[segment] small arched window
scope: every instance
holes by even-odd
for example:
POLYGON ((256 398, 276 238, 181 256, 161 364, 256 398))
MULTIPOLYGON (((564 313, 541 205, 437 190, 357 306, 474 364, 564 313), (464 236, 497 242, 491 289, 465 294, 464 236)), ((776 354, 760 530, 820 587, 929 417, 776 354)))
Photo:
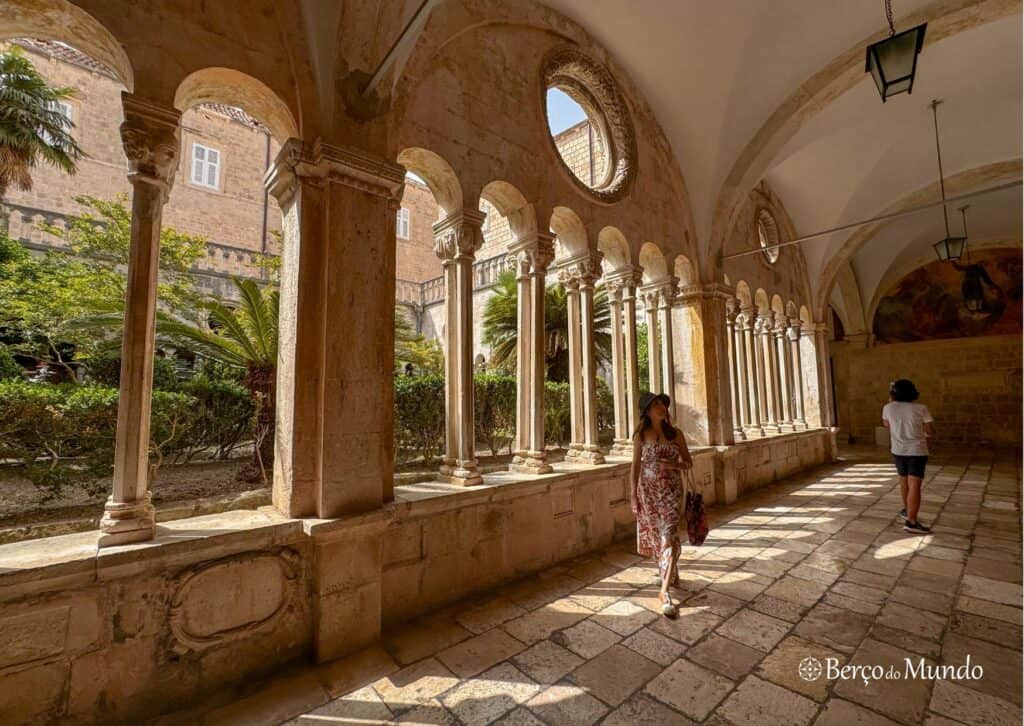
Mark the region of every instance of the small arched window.
POLYGON ((769 211, 765 209, 761 209, 758 213, 756 220, 756 231, 759 244, 767 261, 772 265, 779 259, 780 248, 777 247, 780 241, 777 224, 774 218, 769 211))

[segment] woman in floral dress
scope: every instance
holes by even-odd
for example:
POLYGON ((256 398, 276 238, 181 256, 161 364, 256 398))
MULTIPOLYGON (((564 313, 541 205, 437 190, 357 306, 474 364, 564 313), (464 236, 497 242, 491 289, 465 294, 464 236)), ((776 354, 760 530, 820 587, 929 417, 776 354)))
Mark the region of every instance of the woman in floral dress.
POLYGON ((668 410, 671 401, 667 395, 647 393, 641 400, 641 421, 634 436, 634 450, 631 471, 631 502, 637 521, 638 554, 655 558, 658 565, 661 589, 659 597, 663 614, 669 617, 677 617, 678 611, 669 592, 669 587, 678 584, 678 560, 680 552, 679 527, 681 503, 684 494, 681 472, 693 465, 683 433, 671 425, 668 410))

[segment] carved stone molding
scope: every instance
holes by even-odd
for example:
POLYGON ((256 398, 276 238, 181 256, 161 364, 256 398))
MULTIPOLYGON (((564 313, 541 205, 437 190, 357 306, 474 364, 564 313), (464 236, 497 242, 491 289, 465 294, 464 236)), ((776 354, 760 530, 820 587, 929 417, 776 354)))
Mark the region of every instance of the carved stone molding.
POLYGON ((568 288, 593 286, 602 275, 601 262, 603 255, 599 252, 589 251, 562 261, 558 264, 558 277, 560 282, 568 288))
POLYGON ((120 133, 132 180, 164 185, 166 193, 172 184, 176 170, 180 145, 180 112, 131 94, 124 92, 122 96, 125 118, 120 127, 120 133))
POLYGON ((473 260, 476 252, 483 244, 482 225, 485 217, 484 213, 475 210, 466 209, 456 212, 433 225, 434 241, 434 252, 442 261, 473 260))
POLYGON ((242 553, 203 563, 180 573, 172 585, 173 590, 168 617, 171 631, 176 641, 172 648, 176 652, 200 651, 231 641, 252 636, 254 631, 274 623, 288 608, 300 587, 300 557, 294 550, 283 548, 275 552, 259 551, 242 553))
POLYGON ((518 240, 508 246, 509 254, 520 260, 523 256, 529 261, 531 274, 545 274, 554 258, 554 235, 541 233, 537 233, 529 238, 518 240))
MULTIPOLYGON (((602 202, 609 203, 618 201, 628 194, 637 173, 637 146, 635 133, 626 103, 611 73, 603 66, 572 45, 552 49, 541 64, 542 90, 545 94, 548 88, 557 87, 565 91, 589 112, 594 123, 600 125, 607 142, 610 170, 606 179, 592 188, 569 174, 578 188, 602 202)), ((552 138, 552 149, 558 154, 552 138)))
POLYGON ((337 146, 318 141, 310 147, 301 140, 292 138, 284 144, 265 179, 265 185, 283 207, 293 196, 298 179, 314 184, 337 183, 374 195, 387 198, 397 207, 404 193, 405 170, 402 166, 357 148, 337 146))

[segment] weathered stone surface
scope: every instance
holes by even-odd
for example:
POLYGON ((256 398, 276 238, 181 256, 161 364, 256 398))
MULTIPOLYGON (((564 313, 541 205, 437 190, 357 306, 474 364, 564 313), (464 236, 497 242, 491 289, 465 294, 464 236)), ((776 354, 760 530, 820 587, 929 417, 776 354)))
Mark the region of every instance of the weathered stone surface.
POLYGON ((684 658, 675 662, 649 683, 643 691, 695 720, 703 720, 718 704, 733 687, 733 682, 715 673, 690 662, 684 658))

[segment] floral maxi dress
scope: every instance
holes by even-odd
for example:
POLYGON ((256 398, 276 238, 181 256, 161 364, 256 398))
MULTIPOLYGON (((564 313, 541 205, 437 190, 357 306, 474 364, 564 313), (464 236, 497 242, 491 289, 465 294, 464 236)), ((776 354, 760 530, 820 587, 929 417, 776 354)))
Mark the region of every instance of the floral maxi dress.
POLYGON ((676 443, 642 442, 640 471, 637 489, 637 548, 640 555, 657 558, 662 581, 672 568, 679 556, 680 542, 678 531, 680 516, 680 505, 683 489, 681 474, 678 470, 661 472, 659 461, 677 461, 681 453, 676 443))

